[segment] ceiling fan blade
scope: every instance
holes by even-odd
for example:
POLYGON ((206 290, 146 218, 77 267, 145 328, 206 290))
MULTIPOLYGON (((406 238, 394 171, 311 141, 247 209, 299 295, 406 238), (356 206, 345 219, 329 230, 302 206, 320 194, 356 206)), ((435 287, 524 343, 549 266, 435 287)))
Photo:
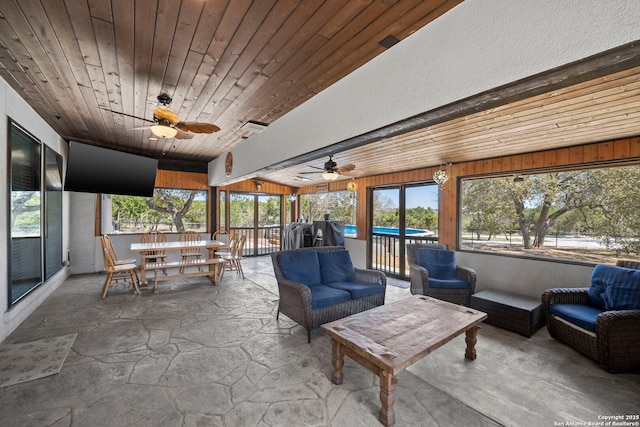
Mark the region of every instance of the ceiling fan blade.
POLYGON ((176 128, 177 132, 176 136, 174 137, 177 139, 192 139, 194 136, 194 134, 185 132, 181 130, 176 128))
POLYGON ((354 164, 350 163, 351 164, 347 164, 340 166, 339 166, 336 168, 339 173, 344 173, 349 172, 354 170, 356 166, 354 164))
POLYGON ((167 106, 159 106, 154 108, 153 113, 154 117, 155 117, 161 121, 164 120, 169 123, 173 125, 177 124, 179 121, 178 115, 172 110, 167 106))
POLYGON ((320 171, 325 171, 325 169, 320 167, 318 167, 311 165, 307 165, 308 167, 319 170, 320 171))
POLYGON ((209 134, 214 132, 218 132, 220 129, 219 127, 213 124, 200 122, 180 122, 176 124, 176 127, 183 131, 197 133, 202 133, 209 134))
POLYGON ((121 115, 137 119, 148 122, 153 123, 154 123, 154 121, 149 119, 139 117, 125 113, 120 112, 104 108, 100 107, 99 108, 101 109, 112 113, 121 115))
POLYGON ((143 126, 141 127, 129 128, 125 130, 130 131, 144 130, 148 130, 150 129, 149 126, 143 126))
POLYGON ((301 174, 315 174, 324 173, 324 170, 320 170, 318 171, 308 171, 298 172, 301 174))

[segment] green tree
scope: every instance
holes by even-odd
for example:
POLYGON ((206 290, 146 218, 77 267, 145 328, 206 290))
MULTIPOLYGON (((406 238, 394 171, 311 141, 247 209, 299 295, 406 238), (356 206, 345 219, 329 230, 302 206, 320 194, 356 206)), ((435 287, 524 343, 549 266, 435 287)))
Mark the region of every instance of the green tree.
POLYGON ((159 213, 163 213, 171 218, 176 227, 178 233, 185 231, 183 218, 189 210, 198 192, 194 190, 160 189, 154 190, 154 196, 150 198, 146 198, 146 203, 150 209, 159 213))

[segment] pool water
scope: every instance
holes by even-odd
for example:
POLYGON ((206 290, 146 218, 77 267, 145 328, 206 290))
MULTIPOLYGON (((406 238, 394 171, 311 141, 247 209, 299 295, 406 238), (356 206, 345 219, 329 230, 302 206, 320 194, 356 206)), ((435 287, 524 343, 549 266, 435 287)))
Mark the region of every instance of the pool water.
MULTIPOLYGON (((385 234, 399 236, 399 229, 396 227, 380 227, 378 226, 373 228, 373 232, 379 234, 385 234)), ((434 234, 431 230, 407 228, 405 231, 405 235, 425 235, 430 236, 434 234)), ((354 225, 345 225, 345 235, 356 235, 357 227, 354 225)))

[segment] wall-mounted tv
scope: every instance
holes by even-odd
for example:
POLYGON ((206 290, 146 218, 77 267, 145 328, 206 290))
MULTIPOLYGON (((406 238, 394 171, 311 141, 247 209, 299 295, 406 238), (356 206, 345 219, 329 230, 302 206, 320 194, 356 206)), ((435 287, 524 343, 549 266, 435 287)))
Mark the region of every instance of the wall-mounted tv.
POLYGON ((64 187, 65 191, 143 196, 152 197, 158 164, 158 160, 146 157, 71 141, 69 145, 69 152, 64 187))

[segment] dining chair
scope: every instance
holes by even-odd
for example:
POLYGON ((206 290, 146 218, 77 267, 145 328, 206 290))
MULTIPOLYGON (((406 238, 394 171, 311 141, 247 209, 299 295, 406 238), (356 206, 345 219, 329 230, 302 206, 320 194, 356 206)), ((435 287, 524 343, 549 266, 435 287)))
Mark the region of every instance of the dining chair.
POLYGON ((241 263, 243 256, 244 247, 246 240, 246 235, 242 235, 238 240, 237 238, 235 242, 231 249, 231 254, 222 256, 226 263, 225 268, 231 271, 236 271, 237 274, 242 275, 243 280, 245 278, 244 275, 241 263))
POLYGON ((119 259, 117 255, 114 247, 112 242, 110 238, 107 234, 101 235, 102 243, 103 247, 106 247, 111 255, 112 259, 114 260, 116 265, 123 264, 134 264, 138 261, 134 258, 128 259, 119 259))
MULTIPOLYGON (((165 250, 152 250, 152 251, 141 252, 142 260, 140 261, 147 263, 165 262, 167 256, 165 250)), ((140 243, 166 243, 166 237, 164 233, 157 231, 150 231, 145 233, 141 236, 140 243)), ((166 269, 163 269, 163 273, 167 275, 166 269)))
POLYGON ((103 235, 101 238, 101 242, 103 250, 104 270, 107 275, 104 282, 102 292, 102 298, 106 297, 108 290, 111 285, 117 285, 119 280, 130 281, 132 286, 134 287, 135 294, 140 294, 139 285, 138 287, 139 279, 136 270, 136 263, 117 264, 115 259, 112 255, 110 248, 108 246, 108 239, 105 239, 103 235))
POLYGON ((214 240, 222 242, 227 244, 229 243, 231 239, 231 235, 228 231, 224 230, 217 230, 212 234, 211 239, 214 240))
MULTIPOLYGON (((202 259, 202 253, 200 248, 196 247, 186 247, 180 249, 180 252, 182 261, 186 261, 190 259, 194 259, 198 260, 202 259)), ((180 234, 179 239, 181 243, 197 242, 203 240, 199 232, 188 230, 180 234)), ((179 272, 183 273, 185 267, 180 267, 179 272)), ((198 270, 202 272, 202 266, 198 264, 198 270)))
POLYGON ((238 238, 237 240, 238 235, 234 232, 235 233, 229 233, 224 230, 215 232, 213 236, 213 240, 219 241, 225 243, 226 247, 220 250, 216 251, 216 257, 223 257, 232 255, 232 250, 233 246, 237 244, 238 238))

